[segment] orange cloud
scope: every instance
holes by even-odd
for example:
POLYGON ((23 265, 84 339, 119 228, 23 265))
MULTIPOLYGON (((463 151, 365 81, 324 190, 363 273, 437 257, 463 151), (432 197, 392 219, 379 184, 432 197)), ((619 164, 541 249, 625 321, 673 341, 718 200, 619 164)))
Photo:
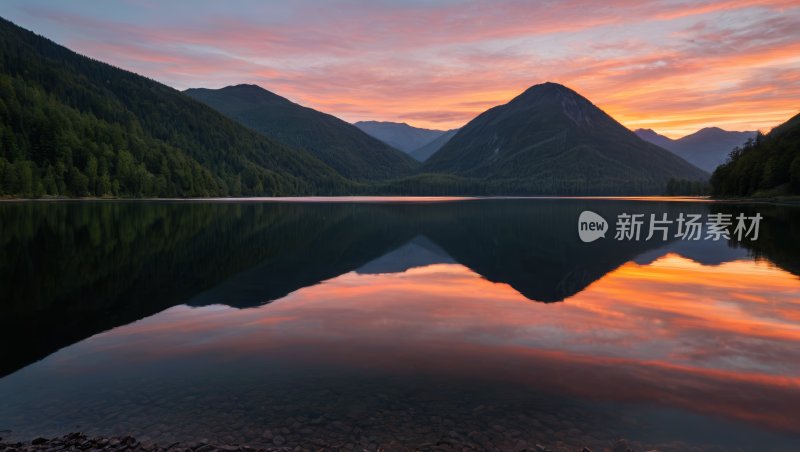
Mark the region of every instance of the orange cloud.
POLYGON ((178 88, 221 86, 253 82, 292 100, 351 121, 374 119, 406 122, 419 127, 448 129, 461 126, 489 106, 503 104, 533 84, 551 81, 571 86, 630 128, 651 128, 670 137, 682 136, 709 125, 732 130, 769 129, 800 110, 800 0, 745 1, 712 0, 693 2, 615 0, 601 3, 582 0, 536 3, 510 1, 405 5, 379 2, 324 3, 307 0, 284 5, 255 3, 237 8, 242 13, 176 4, 125 16, 111 8, 80 12, 22 4, 11 12, 21 23, 65 37, 61 41, 90 56, 155 78, 178 88))

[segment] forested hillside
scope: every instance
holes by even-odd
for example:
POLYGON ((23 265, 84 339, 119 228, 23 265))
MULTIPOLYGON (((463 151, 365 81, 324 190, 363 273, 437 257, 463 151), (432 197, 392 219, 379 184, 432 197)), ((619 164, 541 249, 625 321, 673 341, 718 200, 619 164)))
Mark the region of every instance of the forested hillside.
MULTIPOLYGON (((670 177, 703 180, 708 175, 667 151, 643 141, 585 99, 563 86, 551 84, 537 85, 505 106, 492 108, 472 121, 427 160, 420 171, 410 157, 395 151, 372 153, 376 141, 337 122, 326 122, 327 115, 297 106, 305 113, 313 112, 315 121, 310 130, 302 131, 306 117, 301 115, 284 124, 279 112, 271 133, 318 154, 357 181, 350 180, 307 150, 293 148, 263 135, 190 96, 142 76, 87 58, 0 18, 0 198, 56 197, 183 197, 381 194, 392 195, 632 195, 659 194, 670 177)), ((775 172, 768 181, 787 179, 788 170, 775 172)), ((783 160, 770 161, 765 168, 783 168, 783 160)))
POLYGON ((507 194, 560 195, 634 195, 660 194, 670 177, 692 180, 707 180, 710 175, 668 151, 644 141, 582 96, 566 87, 552 82, 533 86, 506 104, 489 109, 461 128, 459 132, 423 163, 421 171, 429 173, 446 173, 465 178, 482 180, 484 184, 507 194))
POLYGON ((320 159, 346 178, 362 181, 397 178, 413 174, 419 165, 417 161, 406 154, 369 135, 353 125, 333 116, 294 103, 256 85, 237 85, 218 89, 189 89, 184 92, 268 137, 297 149, 307 151, 320 159))
POLYGON ((64 196, 183 197, 325 194, 345 194, 352 190, 353 184, 314 156, 294 149, 263 136, 204 104, 176 90, 141 76, 80 55, 0 18, 0 192, 0 196, 37 197, 48 195, 64 196))
POLYGON ((784 123, 778 126, 766 135, 760 133, 754 138, 749 139, 744 144, 733 149, 730 153, 726 162, 718 167, 711 176, 712 193, 716 196, 767 196, 785 194, 800 194, 800 113, 784 123))

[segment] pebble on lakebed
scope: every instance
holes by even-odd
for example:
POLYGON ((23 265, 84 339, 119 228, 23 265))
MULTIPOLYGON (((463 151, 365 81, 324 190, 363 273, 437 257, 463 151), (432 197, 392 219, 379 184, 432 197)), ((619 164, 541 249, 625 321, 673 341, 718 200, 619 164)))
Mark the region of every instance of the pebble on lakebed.
MULTIPOLYGON (((249 446, 241 446, 214 444, 207 439, 183 444, 176 442, 165 447, 150 443, 143 443, 131 436, 117 437, 88 436, 80 432, 75 432, 51 439, 40 437, 24 442, 3 442, 0 437, 0 452, 168 452, 265 452, 269 451, 278 452, 376 452, 376 447, 355 447, 351 444, 343 445, 331 445, 318 441, 315 447, 280 447, 286 441, 280 435, 273 438, 274 447, 265 447, 257 449, 249 446)), ((484 448, 471 443, 461 443, 446 440, 437 442, 438 444, 424 443, 418 446, 416 450, 438 452, 485 452, 484 448)), ((552 452, 569 451, 592 452, 589 448, 567 448, 537 445, 518 452, 552 452)), ((620 440, 615 443, 614 452, 632 452, 625 440, 620 440)), ((606 448, 604 452, 613 452, 606 448)))
MULTIPOLYGON (((129 436, 150 447, 149 452, 196 452, 198 440, 207 438, 208 452, 232 450, 306 452, 544 452, 580 452, 584 447, 594 452, 618 452, 616 442, 633 429, 640 433, 626 442, 631 452, 740 452, 736 445, 686 444, 634 411, 587 410, 559 398, 542 397, 542 393, 472 386, 472 382, 414 380, 412 386, 406 377, 362 378, 355 383, 351 377, 330 373, 321 380, 314 375, 277 373, 243 378, 235 384, 207 384, 207 380, 129 379, 93 392, 62 393, 50 390, 39 392, 35 404, 26 399, 4 399, 0 411, 0 436, 8 443, 26 442, 38 437, 55 438, 80 429, 89 437, 122 438, 129 436), (291 386, 283 386, 291 378, 291 386)), ((112 452, 117 449, 88 448, 112 452)), ((37 448, 29 452, 47 452, 37 448)))
MULTIPOLYGON (((701 447, 675 440, 652 443, 620 440, 620 431, 634 426, 644 432, 659 429, 633 413, 602 412, 539 402, 538 410, 527 408, 531 401, 506 405, 472 403, 455 406, 447 400, 434 400, 448 387, 435 387, 437 393, 419 392, 428 401, 377 398, 344 400, 341 395, 328 391, 316 395, 314 400, 284 399, 286 405, 275 405, 275 396, 287 397, 285 391, 269 394, 251 390, 247 400, 232 392, 223 394, 205 388, 189 387, 184 391, 173 390, 171 397, 123 397, 104 399, 66 413, 51 409, 42 411, 48 400, 29 408, 22 416, 0 412, 0 452, 268 452, 630 452, 740 452, 737 447, 706 444, 701 447), (83 429, 87 435, 71 433, 64 425, 68 414, 75 430, 83 429), (5 425, 16 425, 14 431, 4 430, 5 425), (193 400, 189 394, 198 394, 193 400)), ((162 395, 166 389, 156 386, 157 393, 162 395)), ((375 393, 369 388, 358 388, 363 392, 375 393)))

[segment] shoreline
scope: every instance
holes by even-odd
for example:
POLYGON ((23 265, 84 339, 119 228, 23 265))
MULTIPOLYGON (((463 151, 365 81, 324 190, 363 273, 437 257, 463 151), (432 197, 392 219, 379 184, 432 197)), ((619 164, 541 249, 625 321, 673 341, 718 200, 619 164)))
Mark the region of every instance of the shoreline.
MULTIPOLYGON (((40 436, 27 441, 11 442, 0 436, 0 452, 168 452, 348 452, 385 452, 398 449, 377 448, 373 443, 365 447, 360 443, 341 444, 341 441, 314 441, 307 443, 305 447, 289 445, 282 436, 274 436, 272 444, 264 444, 259 447, 250 445, 226 444, 204 438, 197 441, 177 442, 164 446, 146 440, 140 441, 130 435, 112 437, 87 435, 80 431, 48 439, 40 436)), ((471 443, 461 443, 459 448, 458 441, 444 439, 430 443, 422 443, 414 450, 424 452, 468 452, 488 452, 492 451, 471 443)), ((569 446, 559 441, 560 444, 544 445, 538 443, 522 450, 514 449, 521 452, 594 452, 587 447, 569 446)), ((613 442, 612 449, 606 448, 601 452, 636 452, 626 440, 622 439, 613 442)), ((665 452, 660 449, 654 449, 646 452, 665 452)), ((408 448, 402 450, 411 452, 408 448)), ((494 448, 499 451, 505 450, 494 448)))
MULTIPOLYGON (((167 444, 159 444, 146 435, 138 439, 129 434, 116 436, 88 435, 78 431, 51 438, 39 436, 24 441, 8 439, 9 430, 0 431, 5 437, 0 437, 0 452, 231 452, 235 451, 242 452, 670 452, 685 451, 708 452, 740 452, 742 449, 709 444, 698 447, 679 441, 668 444, 651 445, 612 439, 587 445, 575 442, 568 444, 563 441, 543 441, 529 444, 521 439, 514 447, 506 443, 495 446, 486 436, 478 432, 471 432, 468 438, 460 437, 454 431, 421 444, 377 444, 365 436, 361 436, 360 441, 351 435, 349 439, 331 433, 327 438, 320 436, 303 438, 300 442, 288 433, 275 429, 274 433, 268 430, 256 441, 249 441, 245 444, 232 443, 204 438, 196 440, 171 441, 167 444)), ((335 432, 334 422, 324 428, 335 432)))
POLYGON ((718 198, 707 196, 663 196, 659 195, 645 196, 488 196, 436 196, 394 195, 343 195, 339 196, 299 196, 277 197, 220 197, 198 198, 94 198, 90 197, 72 198, 62 196, 42 198, 0 198, 0 203, 52 202, 65 203, 88 202, 118 202, 185 203, 199 202, 214 203, 261 203, 268 202, 279 203, 283 202, 330 203, 403 203, 426 202, 447 202, 477 200, 606 200, 653 201, 692 202, 726 204, 800 204, 800 200, 794 199, 772 198, 718 198))
MULTIPOLYGON (((676 196, 670 197, 656 195, 650 196, 506 196, 458 196, 370 195, 344 195, 340 196, 307 196, 285 197, 226 197, 204 198, 93 198, 89 197, 81 198, 56 197, 50 198, 14 198, 0 199, 0 202, 18 203, 25 202, 85 202, 89 201, 112 202, 162 202, 166 203, 195 202, 221 203, 230 202, 236 203, 261 202, 317 202, 321 203, 372 202, 392 203, 415 202, 440 202, 478 200, 596 200, 661 201, 712 202, 729 202, 728 200, 719 200, 707 197, 676 196)), ((767 202, 762 200, 753 201, 738 199, 730 202, 767 202)))

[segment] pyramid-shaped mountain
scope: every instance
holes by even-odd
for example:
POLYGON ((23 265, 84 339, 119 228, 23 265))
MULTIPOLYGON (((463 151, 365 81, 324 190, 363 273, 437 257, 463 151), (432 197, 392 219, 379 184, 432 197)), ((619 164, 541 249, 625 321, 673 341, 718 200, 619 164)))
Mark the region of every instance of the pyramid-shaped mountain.
POLYGON ((491 108, 470 122, 424 163, 421 171, 427 173, 446 173, 524 188, 524 192, 532 194, 657 194, 663 191, 667 180, 672 177, 706 181, 710 175, 667 150, 642 139, 573 90, 555 83, 544 83, 530 88, 506 104, 491 108))
POLYGON ((262 134, 297 149, 305 150, 314 155, 345 177, 355 180, 380 180, 406 176, 414 172, 419 163, 404 153, 369 135, 353 125, 333 116, 295 103, 258 86, 242 84, 218 89, 189 89, 184 92, 262 134))

